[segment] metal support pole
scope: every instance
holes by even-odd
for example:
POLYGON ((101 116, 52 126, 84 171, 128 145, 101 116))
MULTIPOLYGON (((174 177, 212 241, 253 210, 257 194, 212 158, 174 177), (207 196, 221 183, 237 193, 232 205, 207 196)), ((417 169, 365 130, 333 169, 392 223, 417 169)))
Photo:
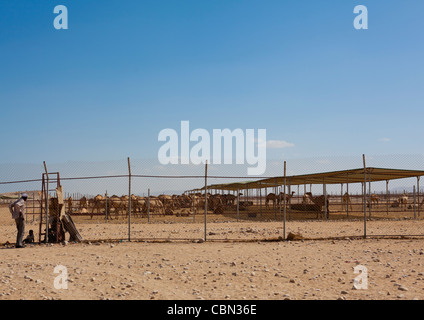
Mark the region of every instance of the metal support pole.
POLYGON ((363 202, 364 220, 364 238, 366 238, 366 167, 365 154, 363 154, 363 158, 364 174, 363 191, 363 202))
POLYGON ((386 180, 386 213, 388 216, 389 212, 389 204, 390 200, 389 195, 388 184, 389 186, 389 180, 386 180))
POLYGON ((274 199, 273 203, 274 207, 274 217, 276 221, 277 219, 276 220, 277 213, 277 207, 276 203, 277 199, 277 179, 275 179, 274 194, 274 199))
POLYGON ((288 201, 289 217, 289 222, 291 219, 291 197, 292 199, 291 184, 290 180, 289 178, 288 185, 288 194, 289 196, 288 201))
POLYGON ((106 189, 105 198, 105 222, 109 221, 108 220, 108 196, 107 191, 106 189))
POLYGON ((129 192, 128 209, 128 241, 131 241, 131 199, 131 170, 130 159, 128 156, 128 161, 129 179, 129 192))
POLYGON ((323 185, 324 201, 324 217, 326 221, 328 219, 328 215, 327 213, 328 209, 327 202, 327 195, 326 188, 325 179, 323 179, 323 185))
POLYGON ((46 223, 45 238, 45 242, 48 243, 49 219, 49 176, 47 168, 45 161, 43 162, 46 175, 46 215, 46 223))
POLYGON ((33 192, 33 204, 32 208, 33 206, 33 212, 32 210, 33 216, 33 223, 35 220, 35 192, 33 192))
POLYGON ((368 195, 369 193, 369 218, 371 218, 371 211, 372 203, 371 196, 372 198, 371 189, 371 170, 368 170, 369 186, 368 195))
POLYGON ((416 187, 414 184, 413 189, 413 205, 414 215, 414 219, 416 219, 416 187))
POLYGON ((195 197, 196 196, 192 195, 192 199, 193 211, 193 224, 195 221, 196 208, 195 203, 195 197))
POLYGON ((148 190, 147 211, 148 219, 148 223, 150 223, 150 187, 148 190))
POLYGON ((239 204, 240 200, 239 195, 239 187, 237 187, 237 222, 239 222, 239 204))
POLYGON ((283 231, 283 239, 286 239, 286 161, 284 161, 284 183, 283 198, 284 196, 283 202, 284 200, 283 207, 284 214, 283 231))
POLYGON ((249 189, 247 185, 246 188, 246 210, 248 214, 249 208, 249 189))
POLYGON ((262 189, 261 184, 259 181, 260 186, 259 191, 260 207, 260 214, 262 218, 262 189))
POLYGON ((417 180, 417 202, 418 208, 417 213, 418 211, 418 217, 420 217, 420 189, 419 182, 420 178, 418 175, 417 180))
POLYGON ((206 160, 205 167, 205 207, 204 224, 204 241, 208 240, 207 239, 207 210, 208 206, 207 201, 207 162, 206 160))
MULTIPOLYGON (((279 220, 282 221, 282 214, 281 216, 282 210, 281 211, 282 206, 282 201, 281 194, 282 192, 279 186, 277 190, 279 191, 278 194, 279 211, 279 220)), ((283 195, 285 192, 285 190, 282 191, 284 191, 283 195)))
POLYGON ((349 176, 347 173, 347 182, 346 187, 347 197, 348 195, 347 200, 347 218, 349 218, 349 206, 351 202, 349 191, 349 176))

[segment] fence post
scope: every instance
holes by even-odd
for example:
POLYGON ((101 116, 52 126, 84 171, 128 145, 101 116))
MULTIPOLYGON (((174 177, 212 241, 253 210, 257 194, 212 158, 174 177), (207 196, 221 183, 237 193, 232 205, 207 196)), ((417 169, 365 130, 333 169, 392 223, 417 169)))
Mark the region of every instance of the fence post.
POLYGON ((194 194, 192 196, 193 215, 193 223, 195 223, 196 206, 195 199, 196 201, 194 194))
POLYGON ((259 193, 260 209, 260 215, 262 219, 262 212, 263 214, 262 209, 262 189, 261 182, 259 182, 259 193))
POLYGON ((284 218, 283 225, 283 239, 286 239, 286 161, 284 161, 284 183, 283 198, 284 196, 283 202, 284 200, 283 205, 284 218))
POLYGON ((240 202, 239 193, 239 187, 237 187, 237 222, 239 222, 239 200, 240 202))
POLYGON ((328 211, 327 198, 328 200, 327 193, 325 179, 323 179, 323 185, 324 201, 324 216, 325 220, 328 220, 329 216, 328 211))
POLYGON ((414 219, 416 219, 416 187, 414 184, 413 189, 413 201, 414 215, 414 219))
POLYGON ((33 204, 32 208, 33 210, 32 209, 33 217, 33 223, 35 220, 35 192, 33 192, 33 204))
POLYGON ((130 159, 128 156, 128 161, 129 179, 129 192, 128 215, 128 241, 131 241, 131 170, 130 159))
POLYGON ((372 200, 371 187, 371 170, 368 170, 369 187, 368 193, 369 197, 368 195, 369 207, 369 218, 371 218, 372 205, 372 201, 371 198, 372 200))
MULTIPOLYGON (((49 215, 48 217, 49 211, 49 177, 47 167, 45 161, 43 161, 44 166, 46 175, 46 185, 47 183, 46 190, 46 225, 45 238, 45 242, 48 243, 48 239, 49 223, 49 215)), ((41 220, 40 223, 41 225, 41 220)))
POLYGON ((388 187, 389 183, 389 180, 386 180, 386 213, 388 216, 389 212, 389 204, 390 200, 388 187))
POLYGON ((207 165, 207 161, 206 159, 205 168, 205 207, 204 224, 204 241, 208 240, 207 239, 207 206, 208 208, 207 199, 207 165))
POLYGON ((109 221, 108 220, 108 196, 107 191, 106 189, 105 198, 105 222, 109 221))
POLYGON ((347 174, 347 181, 346 186, 347 200, 346 204, 347 212, 346 210, 347 214, 347 218, 349 218, 349 205, 351 204, 351 200, 349 192, 349 174, 347 174))
POLYGON ((418 217, 420 217, 420 205, 421 207, 420 202, 420 186, 419 184, 420 178, 418 175, 417 180, 417 199, 418 211, 417 209, 418 213, 418 217))
POLYGON ((150 189, 149 187, 148 192, 147 209, 148 219, 148 223, 150 223, 150 189))
POLYGON ((363 192, 363 202, 364 220, 364 238, 366 238, 366 167, 365 154, 363 154, 363 158, 364 174, 363 192))

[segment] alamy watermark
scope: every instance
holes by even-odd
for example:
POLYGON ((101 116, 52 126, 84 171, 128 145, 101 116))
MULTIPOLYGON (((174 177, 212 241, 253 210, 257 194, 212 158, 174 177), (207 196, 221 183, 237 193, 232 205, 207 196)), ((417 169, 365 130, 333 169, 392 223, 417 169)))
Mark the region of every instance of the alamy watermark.
POLYGON ((66 267, 62 265, 57 265, 54 269, 54 273, 59 275, 55 277, 53 284, 55 289, 57 290, 61 290, 62 289, 67 290, 68 288, 68 272, 67 267, 66 267))
POLYGON ((233 130, 227 129, 213 129, 211 134, 208 130, 199 128, 190 132, 189 121, 181 121, 181 128, 180 135, 176 130, 168 128, 160 131, 158 137, 158 141, 165 142, 160 148, 158 152, 158 159, 160 163, 164 165, 173 164, 193 164, 198 165, 203 163, 218 164, 233 164, 235 158, 235 163, 240 165, 247 164, 252 166, 247 169, 247 175, 261 175, 265 173, 266 169, 266 129, 258 129, 255 137, 255 129, 249 129, 243 130, 239 128, 233 130))
POLYGON ((353 284, 355 289, 360 290, 367 290, 368 288, 368 270, 365 266, 361 265, 358 265, 354 267, 354 274, 359 274, 358 276, 354 278, 353 284))

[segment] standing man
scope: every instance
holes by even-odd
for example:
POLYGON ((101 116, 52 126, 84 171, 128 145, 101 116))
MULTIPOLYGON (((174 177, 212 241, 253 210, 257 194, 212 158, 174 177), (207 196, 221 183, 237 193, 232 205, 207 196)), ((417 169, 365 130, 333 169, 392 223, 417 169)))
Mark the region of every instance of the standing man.
POLYGON ((22 194, 20 199, 9 205, 9 209, 12 215, 12 218, 16 220, 15 221, 17 229, 17 233, 16 248, 22 248, 24 247, 23 242, 23 238, 25 230, 25 202, 27 201, 28 195, 24 193, 25 194, 22 194))

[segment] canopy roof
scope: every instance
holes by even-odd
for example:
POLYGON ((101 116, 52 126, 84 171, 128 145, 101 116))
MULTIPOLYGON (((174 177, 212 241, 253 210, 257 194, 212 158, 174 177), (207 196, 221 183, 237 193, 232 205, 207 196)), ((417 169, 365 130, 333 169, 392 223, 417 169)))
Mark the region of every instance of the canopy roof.
MULTIPOLYGON (((333 184, 356 183, 362 183, 366 178, 366 182, 384 181, 415 177, 419 177, 424 175, 424 171, 418 170, 413 170, 393 169, 368 167, 368 168, 353 169, 347 170, 319 173, 300 175, 273 177, 254 181, 250 181, 230 183, 209 185, 208 189, 228 190, 237 191, 235 190, 266 188, 280 186, 285 184, 290 185, 317 184, 333 184)), ((192 191, 200 191, 205 189, 204 186, 203 188, 191 190, 192 191)))

